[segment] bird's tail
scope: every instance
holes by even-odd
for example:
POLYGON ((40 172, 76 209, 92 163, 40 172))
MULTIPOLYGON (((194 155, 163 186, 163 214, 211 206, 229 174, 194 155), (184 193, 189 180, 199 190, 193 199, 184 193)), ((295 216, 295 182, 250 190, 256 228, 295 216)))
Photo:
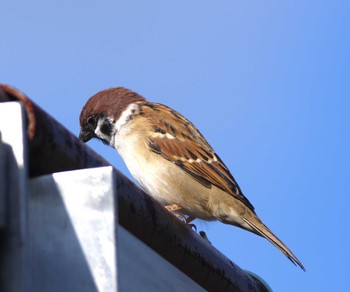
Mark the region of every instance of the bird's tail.
POLYGON ((265 238, 277 248, 294 264, 300 266, 301 269, 305 270, 304 266, 302 264, 298 259, 284 243, 275 235, 273 233, 267 226, 263 224, 259 218, 255 217, 256 218, 251 218, 254 220, 249 220, 245 218, 242 219, 251 227, 254 232, 261 236, 265 238))

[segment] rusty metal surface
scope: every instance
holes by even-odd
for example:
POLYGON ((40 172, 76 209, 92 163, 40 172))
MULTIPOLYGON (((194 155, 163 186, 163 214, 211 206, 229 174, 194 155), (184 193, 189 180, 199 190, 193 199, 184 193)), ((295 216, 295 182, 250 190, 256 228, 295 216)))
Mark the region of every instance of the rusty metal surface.
MULTIPOLYGON (((120 224, 206 289, 210 291, 268 291, 264 285, 234 264, 206 241, 164 209, 117 170, 119 217, 120 224)), ((105 160, 81 142, 65 128, 22 93, 16 89, 7 85, 0 85, 0 102, 7 101, 20 101, 24 104, 27 114, 29 149, 29 173, 31 177, 54 172, 109 165, 105 160)))

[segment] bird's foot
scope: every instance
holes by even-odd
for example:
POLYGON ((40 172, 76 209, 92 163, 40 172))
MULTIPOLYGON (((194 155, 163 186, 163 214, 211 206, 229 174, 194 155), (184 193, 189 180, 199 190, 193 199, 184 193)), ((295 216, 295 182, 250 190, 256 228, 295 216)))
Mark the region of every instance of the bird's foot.
POLYGON ((182 222, 185 224, 186 224, 186 217, 184 215, 173 212, 170 213, 172 214, 176 217, 182 222))
POLYGON ((197 232, 197 228, 195 224, 187 224, 187 226, 194 230, 196 232, 197 232))
POLYGON ((188 224, 194 220, 195 218, 191 216, 187 216, 182 214, 177 213, 176 211, 179 211, 183 209, 182 207, 176 204, 171 204, 173 205, 169 205, 165 206, 165 210, 166 209, 172 213, 175 216, 182 222, 186 224, 188 224))
MULTIPOLYGON (((182 214, 177 213, 176 211, 178 211, 182 209, 182 207, 176 204, 171 204, 173 205, 169 205, 165 206, 166 209, 175 216, 182 222, 188 226, 192 229, 197 233, 198 231, 196 226, 197 225, 189 223, 192 222, 196 218, 191 216, 187 216, 182 214)), ((202 238, 206 240, 210 243, 211 243, 208 238, 205 232, 204 231, 200 231, 199 234, 202 238)))
POLYGON ((211 243, 206 234, 204 231, 200 231, 199 234, 199 235, 209 243, 211 244, 211 243))

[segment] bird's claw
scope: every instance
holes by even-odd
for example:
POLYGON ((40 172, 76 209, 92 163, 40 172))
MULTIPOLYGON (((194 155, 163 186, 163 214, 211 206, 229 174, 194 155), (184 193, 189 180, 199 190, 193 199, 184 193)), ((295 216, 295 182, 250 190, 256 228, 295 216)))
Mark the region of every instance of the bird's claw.
POLYGON ((211 244, 211 243, 206 234, 204 231, 200 231, 199 234, 201 237, 211 244))
MULTIPOLYGON (((175 216, 182 222, 185 224, 197 233, 198 231, 198 230, 195 224, 191 223, 195 218, 191 216, 186 216, 175 212, 182 209, 179 205, 175 204, 174 204, 172 205, 165 206, 165 210, 166 209, 175 216)), ((199 231, 199 234, 200 236, 211 244, 205 232, 203 231, 199 231)))

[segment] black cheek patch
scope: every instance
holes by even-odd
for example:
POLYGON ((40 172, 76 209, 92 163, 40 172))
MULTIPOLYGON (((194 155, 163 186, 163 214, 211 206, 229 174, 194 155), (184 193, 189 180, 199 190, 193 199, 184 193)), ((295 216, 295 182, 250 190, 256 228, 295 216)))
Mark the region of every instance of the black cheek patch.
POLYGON ((108 122, 110 121, 106 121, 101 125, 100 130, 104 135, 109 136, 111 135, 112 131, 112 127, 111 123, 108 122))

